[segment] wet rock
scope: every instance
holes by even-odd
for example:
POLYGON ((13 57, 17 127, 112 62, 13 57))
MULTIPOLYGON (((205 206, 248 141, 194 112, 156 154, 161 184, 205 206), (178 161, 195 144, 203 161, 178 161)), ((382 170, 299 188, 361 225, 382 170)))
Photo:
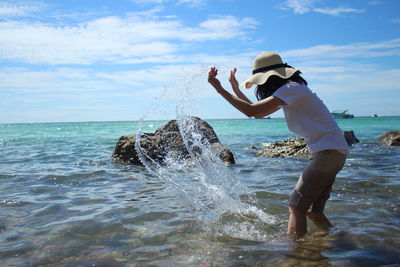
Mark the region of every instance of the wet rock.
MULTIPOLYGON (((256 153, 256 157, 270 157, 274 158, 283 157, 287 157, 305 159, 310 157, 304 138, 295 137, 291 137, 279 142, 268 143, 262 144, 261 150, 256 153)), ((348 145, 351 146, 354 144, 359 142, 353 131, 344 131, 343 134, 345 138, 348 145)))
POLYGON ((348 145, 351 146, 354 144, 355 144, 360 142, 355 135, 353 130, 349 131, 344 131, 343 134, 348 145))
POLYGON ((226 147, 221 144, 222 143, 216 142, 211 145, 211 149, 224 163, 229 164, 235 164, 235 161, 233 153, 226 147))
POLYGON ((132 135, 121 136, 118 141, 114 150, 113 155, 112 154, 113 159, 118 160, 125 163, 137 164, 141 164, 139 159, 135 150, 135 143, 136 135, 134 134, 130 134, 132 135))
MULTIPOLYGON (((190 158, 189 153, 184 143, 176 120, 171 120, 165 125, 156 130, 154 133, 144 133, 140 139, 140 147, 146 152, 146 156, 158 163, 163 164, 169 156, 175 159, 185 160, 190 158)), ((234 164, 235 162, 233 154, 230 150, 221 144, 216 134, 210 125, 206 122, 196 117, 191 117, 190 122, 186 127, 193 127, 193 130, 201 136, 201 141, 211 144, 211 149, 220 159, 229 164, 234 164)), ((141 165, 139 158, 135 149, 136 135, 132 134, 131 135, 121 136, 118 141, 112 156, 113 159, 126 163, 141 165)), ((202 153, 201 149, 194 147, 193 151, 195 155, 202 153)), ((192 145, 189 139, 188 146, 192 145)))
POLYGON ((291 137, 279 142, 267 143, 263 144, 261 150, 255 154, 258 157, 270 157, 274 158, 281 157, 306 158, 308 158, 309 154, 307 148, 304 138, 291 137))
POLYGON ((400 146, 400 131, 396 130, 392 131, 387 132, 381 136, 380 136, 378 140, 384 143, 385 145, 390 146, 400 146))

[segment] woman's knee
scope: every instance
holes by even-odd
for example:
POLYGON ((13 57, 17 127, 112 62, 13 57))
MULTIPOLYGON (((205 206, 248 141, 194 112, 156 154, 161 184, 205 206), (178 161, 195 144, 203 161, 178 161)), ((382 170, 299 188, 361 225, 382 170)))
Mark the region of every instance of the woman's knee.
POLYGON ((313 199, 301 193, 299 190, 295 189, 294 189, 289 199, 289 207, 298 210, 302 210, 306 211, 311 207, 313 200, 313 199))

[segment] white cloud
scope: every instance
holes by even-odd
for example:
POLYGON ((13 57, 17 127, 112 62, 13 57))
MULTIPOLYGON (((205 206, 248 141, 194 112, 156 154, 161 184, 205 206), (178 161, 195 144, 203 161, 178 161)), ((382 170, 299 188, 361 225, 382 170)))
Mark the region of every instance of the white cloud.
POLYGON ((245 27, 250 28, 255 28, 254 26, 258 23, 253 19, 249 18, 245 18, 241 20, 238 19, 232 16, 214 16, 214 17, 208 20, 201 23, 200 22, 200 27, 208 31, 224 32, 230 34, 234 33, 234 35, 236 35, 241 34, 237 31, 241 30, 245 27), (235 30, 236 27, 237 30, 235 30))
POLYGON ((329 15, 338 16, 344 13, 361 13, 366 11, 362 9, 357 9, 345 7, 339 7, 337 8, 314 8, 314 11, 320 13, 329 15))
POLYGON ((378 1, 374 0, 376 1, 369 1, 369 4, 372 5, 379 5, 383 3, 382 1, 378 1))
MULTIPOLYGON (((205 54, 194 54, 186 57, 181 55, 173 60, 180 65, 173 64, 143 68, 135 70, 98 70, 90 68, 54 68, 50 70, 33 70, 26 68, 6 68, 0 69, 0 86, 3 97, 11 94, 26 95, 46 101, 53 95, 59 97, 61 93, 71 98, 80 98, 82 94, 88 94, 89 99, 95 91, 97 98, 106 98, 110 95, 125 97, 151 97, 160 93, 163 86, 171 98, 178 98, 183 89, 191 91, 197 98, 214 96, 212 90, 203 90, 209 87, 206 82, 206 75, 209 65, 216 63, 220 71, 220 80, 229 89, 228 74, 231 68, 238 67, 238 80, 243 81, 250 74, 251 61, 258 52, 253 53, 231 54, 214 56, 205 54), (43 97, 44 93, 48 97, 43 97)), ((390 41, 374 43, 358 43, 339 46, 330 45, 318 46, 297 50, 284 51, 281 54, 284 61, 302 70, 305 77, 320 90, 327 92, 355 92, 364 90, 368 91, 381 90, 395 91, 399 89, 400 79, 400 69, 393 69, 377 64, 360 64, 360 59, 365 58, 392 56, 400 57, 400 39, 390 40, 390 41)))
POLYGON ((160 4, 170 1, 168 0, 133 0, 131 1, 137 4, 160 4))
POLYGON ((29 2, 20 2, 2 1, 4 2, 0 2, 0 16, 4 18, 5 17, 20 17, 29 16, 40 11, 42 11, 45 5, 42 3, 33 1, 29 2))
POLYGON ((306 78, 310 78, 315 83, 319 85, 316 88, 324 90, 330 94, 345 93, 351 94, 357 92, 368 92, 373 94, 377 92, 386 92, 390 91, 395 92, 399 91, 400 77, 400 69, 385 70, 377 66, 374 66, 370 68, 354 68, 348 67, 344 68, 342 72, 335 72, 317 73, 308 72, 306 78), (382 77, 386 77, 383 80, 382 77))
POLYGON ((224 40, 246 36, 245 29, 254 27, 256 23, 253 19, 245 18, 241 19, 231 16, 225 16, 213 17, 201 23, 196 27, 189 27, 184 25, 176 18, 147 18, 148 14, 133 14, 124 18, 116 16, 105 17, 69 26, 52 25, 48 23, 8 21, 0 23, 0 58, 38 64, 90 64, 98 62, 111 63, 127 63, 142 62, 146 59, 153 61, 172 60, 175 52, 179 49, 182 55, 185 42, 203 42, 213 40, 224 40))
POLYGON ((173 3, 175 3, 177 5, 185 5, 191 7, 199 8, 200 7, 204 7, 205 5, 206 0, 130 0, 133 2, 140 5, 151 4, 158 4, 158 5, 170 2, 173 3))
POLYGON ((396 24, 400 24, 400 18, 394 18, 396 19, 391 19, 391 22, 396 24))
POLYGON ((94 77, 92 71, 83 69, 70 69, 64 68, 48 70, 33 70, 25 68, 6 68, 0 70, 0 86, 2 94, 17 93, 39 94, 47 92, 59 93, 62 92, 72 92, 97 91, 110 90, 110 85, 105 81, 94 77))
POLYGON ((292 10, 295 14, 304 14, 310 12, 315 12, 324 14, 329 15, 338 16, 344 13, 361 13, 365 11, 366 10, 361 9, 357 9, 348 7, 338 7, 334 8, 328 7, 319 7, 317 6, 318 2, 321 2, 318 0, 288 0, 282 4, 281 7, 283 9, 288 9, 292 10))
POLYGON ((209 39, 210 40, 230 39, 245 36, 245 32, 244 29, 249 28, 254 29, 257 22, 253 19, 250 18, 238 19, 232 16, 217 16, 212 18, 201 23, 200 24, 198 29, 190 29, 185 35, 185 39, 190 40, 194 40, 198 41, 205 40, 209 39))
POLYGON ((294 58, 300 58, 304 60, 330 58, 328 59, 361 58, 367 58, 387 56, 400 56, 400 39, 394 39, 392 40, 374 43, 357 43, 346 45, 323 45, 315 46, 303 49, 299 49, 288 51, 283 53, 285 57, 294 58))
POLYGON ((65 105, 60 107, 61 109, 74 110, 80 110, 78 111, 87 110, 103 110, 107 108, 104 106, 84 105, 86 106, 78 105, 65 105))
POLYGON ((283 5, 284 8, 292 9, 295 14, 303 14, 311 11, 313 8, 315 2, 318 2, 318 0, 287 0, 283 5))
POLYGON ((187 5, 191 7, 204 7, 205 5, 206 0, 178 0, 177 3, 179 5, 187 5))
POLYGON ((34 70, 27 68, 8 68, 0 69, 0 94, 4 97, 14 94, 21 95, 34 95, 39 96, 43 94, 53 94, 58 96, 61 94, 71 94, 78 98, 82 97, 79 93, 91 93, 96 92, 97 95, 111 94, 116 95, 123 93, 124 95, 128 91, 130 96, 146 96, 150 97, 156 88, 165 87, 171 87, 171 91, 177 91, 179 86, 182 86, 183 77, 201 76, 205 83, 206 72, 205 68, 198 64, 196 65, 168 65, 124 71, 113 70, 104 71, 87 68, 56 68, 49 70, 34 70))
MULTIPOLYGON (((87 119, 94 120, 137 119, 147 111, 159 118, 159 114, 154 114, 154 106, 160 105, 173 115, 175 105, 183 101, 184 97, 189 96, 190 103, 202 114, 209 110, 208 102, 201 99, 217 98, 217 95, 206 82, 207 64, 218 62, 220 70, 220 81, 229 89, 228 72, 232 67, 238 66, 238 81, 243 81, 250 73, 251 61, 259 52, 247 52, 249 53, 219 55, 195 54, 190 57, 181 56, 176 60, 183 64, 145 67, 135 70, 117 70, 106 67, 102 71, 93 67, 69 68, 47 67, 42 70, 26 68, 0 68, 0 105, 2 120, 13 121, 41 121, 78 120, 87 119), (30 118, 18 114, 18 110, 29 110, 30 118), (7 113, 10 107, 15 110, 11 113, 7 113), (123 118, 119 114, 125 114, 123 118)), ((400 81, 400 69, 390 68, 373 63, 360 64, 360 58, 380 57, 387 55, 399 57, 400 38, 390 41, 374 43, 358 43, 339 46, 329 45, 312 47, 299 50, 285 51, 281 53, 283 59, 292 65, 301 69, 310 86, 328 105, 330 109, 350 108, 357 114, 383 113, 377 105, 376 110, 368 110, 360 104, 353 104, 384 95, 397 99, 400 81)), ((383 112, 388 115, 396 114, 396 110, 388 108, 383 112)), ((253 99, 253 90, 246 90, 246 94, 253 99)))

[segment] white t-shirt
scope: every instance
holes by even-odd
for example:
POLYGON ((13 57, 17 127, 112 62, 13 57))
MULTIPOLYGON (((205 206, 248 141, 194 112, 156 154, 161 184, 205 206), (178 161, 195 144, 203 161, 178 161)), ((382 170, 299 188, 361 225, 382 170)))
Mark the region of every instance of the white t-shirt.
POLYGON ((305 85, 294 82, 288 82, 274 92, 272 96, 279 98, 287 104, 282 105, 288 127, 291 131, 305 138, 305 141, 308 147, 309 152, 313 153, 324 150, 337 150, 345 154, 348 154, 349 148, 343 134, 330 112, 320 98, 305 85))

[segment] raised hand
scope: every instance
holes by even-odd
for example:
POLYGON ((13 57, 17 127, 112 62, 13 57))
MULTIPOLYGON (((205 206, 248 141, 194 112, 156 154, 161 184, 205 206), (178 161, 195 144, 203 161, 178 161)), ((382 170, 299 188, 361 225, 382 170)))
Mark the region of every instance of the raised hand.
POLYGON ((208 81, 214 88, 218 90, 221 86, 221 84, 219 80, 215 77, 218 75, 218 69, 215 67, 211 67, 211 68, 208 74, 208 81))
POLYGON ((239 88, 239 84, 235 76, 237 70, 235 67, 230 73, 229 81, 233 90, 237 96, 238 97, 243 100, 247 102, 248 103, 252 104, 252 101, 247 98, 241 91, 239 88))
POLYGON ((235 67, 230 73, 229 81, 231 85, 233 90, 238 90, 239 88, 239 84, 235 76, 237 70, 235 67))

